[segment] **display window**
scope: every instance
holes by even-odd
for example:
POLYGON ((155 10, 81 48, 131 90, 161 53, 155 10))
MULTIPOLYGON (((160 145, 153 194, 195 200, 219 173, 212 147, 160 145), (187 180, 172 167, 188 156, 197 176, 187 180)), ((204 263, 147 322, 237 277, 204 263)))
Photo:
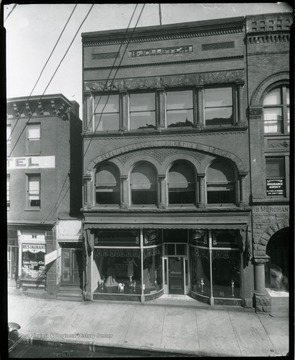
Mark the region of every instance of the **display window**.
POLYGON ((36 281, 45 280, 45 244, 28 244, 24 243, 22 246, 22 280, 34 280, 36 281))
POLYGON ((155 247, 144 249, 143 254, 143 289, 145 294, 151 294, 157 292, 163 288, 163 284, 162 255, 161 246, 157 246, 159 247, 155 247))

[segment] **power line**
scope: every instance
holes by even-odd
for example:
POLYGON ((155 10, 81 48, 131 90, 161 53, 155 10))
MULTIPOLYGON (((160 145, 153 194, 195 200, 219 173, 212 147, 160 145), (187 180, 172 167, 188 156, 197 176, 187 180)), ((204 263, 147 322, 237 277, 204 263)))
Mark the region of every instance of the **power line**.
MULTIPOLYGON (((76 37, 82 26, 86 20, 95 4, 92 4, 90 8, 79 27, 76 32, 73 38, 64 55, 60 61, 58 65, 44 91, 39 100, 41 100, 57 72, 62 63, 71 47, 76 37)), ((24 127, 20 134, 9 155, 9 157, 10 157, 21 136, 26 128, 26 126, 24 126, 24 127)), ((27 124, 29 123, 31 118, 32 118, 33 114, 37 108, 38 104, 33 111, 31 116, 29 118, 27 124)))
POLYGON ((97 104, 88 123, 85 131, 87 132, 90 124, 92 124, 92 121, 95 114, 95 110, 96 110, 100 102, 104 92, 107 86, 107 84, 110 78, 115 66, 115 64, 119 56, 120 52, 121 49, 123 45, 128 31, 134 15, 137 8, 138 4, 136 4, 129 22, 126 29, 123 40, 122 41, 118 50, 115 58, 108 76, 105 82, 105 84, 102 91, 102 94, 101 94, 97 104))
MULTIPOLYGON (((113 78, 111 83, 113 82, 121 64, 128 47, 129 44, 136 28, 142 14, 145 4, 144 4, 142 8, 135 26, 133 29, 132 33, 128 41, 122 57, 115 74, 113 78)), ((48 215, 44 221, 46 221, 51 213, 52 213, 55 208, 57 210, 62 201, 66 195, 70 188, 70 184, 62 198, 58 204, 58 199, 55 205, 48 215)), ((134 14, 138 4, 137 4, 134 10, 130 20, 127 28, 125 34, 126 36, 129 27, 133 18, 134 14)), ((85 152, 82 157, 82 161, 83 160, 87 152, 92 139, 91 139, 85 152)), ((106 105, 109 98, 109 95, 108 98, 104 107, 102 111, 103 111, 106 105)), ((124 38, 122 41, 121 45, 124 43, 125 37, 124 38)), ((112 67, 110 75, 113 69, 112 67)), ((94 112, 92 115, 93 116, 95 112, 95 109, 94 112)), ((62 191, 62 189, 61 188, 60 195, 62 191)), ((98 105, 99 104, 97 104, 96 109, 98 105)), ((95 132, 97 128, 98 127, 96 127, 95 132)), ((108 79, 110 76, 109 74, 109 76, 108 79)))
MULTIPOLYGON (((116 76, 121 64, 123 60, 129 44, 131 40, 136 28, 141 16, 145 6, 145 4, 144 3, 140 13, 137 21, 130 37, 127 43, 123 54, 121 58, 121 60, 118 66, 117 67, 115 74, 110 85, 111 86, 116 76)), ((102 118, 103 112, 106 106, 110 96, 110 93, 100 115, 99 121, 98 121, 96 126, 94 132, 96 132, 102 118)), ((91 138, 86 149, 86 150, 83 155, 83 160, 85 156, 93 139, 94 138, 91 138)), ((96 107, 97 108, 98 104, 96 107)), ((95 110, 94 111, 95 113, 95 110)))
MULTIPOLYGON (((73 9, 68 19, 59 36, 52 50, 43 67, 36 82, 35 82, 34 86, 25 102, 28 102, 43 73, 49 61, 61 38, 77 6, 77 4, 76 4, 73 9)), ((25 107, 26 106, 24 106, 20 113, 12 130, 10 136, 12 135, 22 114, 25 107)))
POLYGON ((7 16, 4 21, 4 24, 5 22, 14 10, 17 5, 18 4, 14 4, 13 8, 12 9, 7 16))

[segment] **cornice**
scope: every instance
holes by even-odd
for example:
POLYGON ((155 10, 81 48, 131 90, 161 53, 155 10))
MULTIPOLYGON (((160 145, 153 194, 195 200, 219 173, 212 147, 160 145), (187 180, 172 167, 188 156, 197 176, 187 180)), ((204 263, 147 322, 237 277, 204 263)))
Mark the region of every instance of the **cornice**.
POLYGON ((278 32, 280 33, 252 33, 247 35, 247 44, 252 44, 271 43, 277 43, 290 42, 290 34, 288 33, 284 33, 278 32))
POLYGON ((201 73, 197 73, 178 75, 171 75, 152 77, 129 78, 125 79, 109 80, 110 81, 103 80, 85 81, 83 92, 92 91, 121 91, 139 90, 182 87, 197 86, 211 84, 219 84, 238 83, 243 84, 245 81, 245 73, 243 69, 239 69, 237 70, 220 71, 201 73))
POLYGON ((229 34, 238 33, 242 33, 244 27, 240 26, 236 28, 223 29, 209 30, 197 31, 193 32, 181 33, 162 35, 161 34, 157 35, 148 35, 144 37, 141 37, 122 39, 121 38, 112 40, 83 40, 83 47, 101 46, 105 46, 121 44, 132 43, 138 43, 158 41, 164 41, 168 40, 179 39, 208 36, 217 35, 229 34))
POLYGON ((201 59, 182 60, 178 61, 161 61, 150 63, 152 62, 140 64, 131 64, 116 66, 118 65, 112 66, 104 66, 88 67, 84 67, 84 71, 93 70, 106 70, 115 69, 119 67, 120 69, 127 68, 147 67, 158 66, 176 65, 190 63, 204 63, 221 61, 236 60, 242 60, 244 59, 244 55, 238 55, 234 56, 227 56, 211 58, 201 59))

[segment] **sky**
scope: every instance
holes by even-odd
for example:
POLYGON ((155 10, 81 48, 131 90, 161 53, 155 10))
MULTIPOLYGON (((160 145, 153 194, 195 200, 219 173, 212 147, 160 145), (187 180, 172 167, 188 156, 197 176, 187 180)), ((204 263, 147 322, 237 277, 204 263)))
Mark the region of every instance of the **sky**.
MULTIPOLYGON (((117 29, 126 29, 130 20, 136 4, 95 4, 75 37, 76 33, 90 9, 92 4, 78 4, 36 86, 35 85, 47 60, 55 45, 73 9, 76 4, 26 4, 22 5, 8 4, 3 6, 4 27, 6 31, 6 98, 37 96, 42 96, 48 94, 62 94, 68 99, 77 101, 80 106, 80 118, 82 113, 82 50, 81 33, 117 29), (72 41, 72 45, 66 55, 67 49, 72 41)), ((162 25, 168 24, 248 15, 264 13, 283 12, 293 12, 292 7, 285 2, 255 3, 195 3, 161 3, 161 15, 162 25)), ((159 4, 153 3, 147 3, 144 8, 137 27, 160 25, 159 4)), ((144 4, 139 3, 130 27, 134 27, 144 4)))

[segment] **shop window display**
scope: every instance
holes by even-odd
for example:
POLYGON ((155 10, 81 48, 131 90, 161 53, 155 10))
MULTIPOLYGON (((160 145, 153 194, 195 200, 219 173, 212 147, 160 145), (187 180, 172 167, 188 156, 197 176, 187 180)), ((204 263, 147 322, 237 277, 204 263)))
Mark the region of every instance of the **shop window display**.
POLYGON ((93 287, 95 293, 113 293, 136 294, 141 294, 141 274, 140 253, 140 249, 95 249, 93 257, 94 258, 93 275, 93 287))
POLYGON ((163 288, 162 269, 162 256, 161 247, 157 246, 152 248, 144 249, 143 256, 144 256, 143 263, 143 274, 144 294, 150 294, 155 293, 163 288))

